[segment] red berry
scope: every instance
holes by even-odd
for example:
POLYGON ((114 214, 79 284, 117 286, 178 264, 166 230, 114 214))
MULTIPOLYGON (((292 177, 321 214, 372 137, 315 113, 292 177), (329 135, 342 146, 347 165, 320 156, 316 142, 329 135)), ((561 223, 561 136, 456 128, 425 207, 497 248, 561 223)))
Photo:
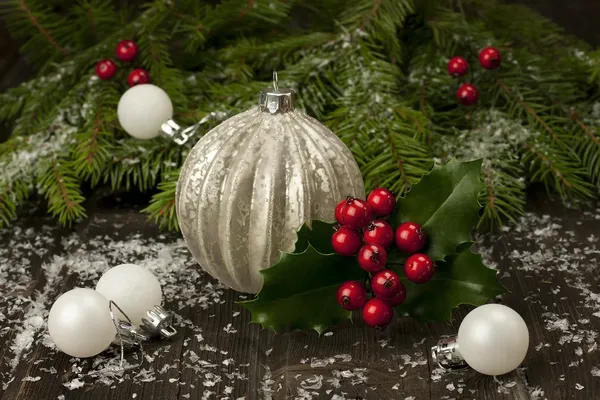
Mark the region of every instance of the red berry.
POLYGON ((341 207, 340 212, 341 219, 340 224, 347 225, 355 229, 362 229, 368 225, 372 218, 372 211, 370 205, 365 201, 360 199, 356 199, 352 197, 348 197, 344 206, 341 207))
POLYGON ((448 72, 451 76, 456 77, 464 76, 468 71, 468 67, 469 67, 468 63, 465 58, 459 56, 455 56, 450 59, 447 68, 448 72))
POLYGON ((376 244, 381 246, 387 248, 393 244, 394 240, 394 230, 391 225, 387 222, 382 220, 375 220, 366 227, 363 233, 363 239, 365 243, 370 244, 376 244))
POLYGON ((395 207, 396 203, 396 199, 393 193, 383 188, 377 188, 372 191, 368 196, 367 201, 371 207, 374 214, 378 217, 386 217, 390 215, 393 211, 395 207))
POLYGON ((359 232, 353 229, 348 226, 341 226, 332 236, 331 243, 333 248, 336 253, 345 256, 350 256, 356 254, 362 245, 362 240, 359 232))
POLYGON ((368 300, 362 309, 362 317, 364 322, 369 326, 374 327, 378 329, 383 329, 391 322, 393 315, 393 309, 389 304, 382 300, 378 298, 373 298, 368 300))
POLYGON ((364 285, 357 281, 348 281, 339 286, 337 294, 337 300, 339 305, 343 308, 347 310, 351 311, 359 309, 364 306, 367 300, 367 294, 365 290, 364 285))
POLYGON ((138 53, 138 48, 134 41, 128 40, 122 40, 117 46, 115 52, 118 59, 122 61, 128 62, 133 61, 136 57, 138 53))
POLYGON ((479 54, 479 61, 482 67, 489 70, 494 69, 500 66, 501 61, 501 57, 499 52, 496 48, 492 47, 487 47, 482 50, 479 54))
POLYGON ((347 199, 342 199, 344 200, 339 201, 336 206, 335 209, 335 216, 336 220, 339 224, 343 224, 342 219, 342 212, 344 208, 347 203, 347 199))
POLYGON ((475 85, 469 83, 465 83, 458 88, 456 95, 458 102, 463 105, 468 106, 475 104, 478 98, 478 93, 477 89, 475 85))
POLYGON ((405 222, 398 227, 395 233, 396 246, 404 253, 412 254, 422 250, 424 248, 426 240, 426 236, 424 231, 420 225, 413 222, 405 222))
POLYGON ((361 247, 358 253, 358 262, 362 269, 368 272, 376 272, 380 271, 385 267, 387 260, 387 255, 386 251, 383 247, 376 244, 366 244, 361 247))
POLYGON ((435 271, 435 264, 427 255, 423 254, 414 254, 409 257, 405 263, 404 269, 407 279, 415 283, 421 284, 429 281, 432 277, 435 271))
POLYGON ((147 71, 143 69, 137 68, 139 69, 134 69, 129 75, 128 79, 128 83, 130 87, 140 84, 145 84, 150 83, 150 77, 147 71))
POLYGON ((401 281, 400 284, 400 289, 397 293, 397 294, 390 298, 385 300, 390 306, 395 307, 403 303, 406 298, 406 289, 404 285, 401 281))
POLYGON ((117 69, 116 65, 113 61, 109 59, 99 61, 96 65, 96 73, 99 78, 103 80, 108 80, 112 78, 116 73, 117 69))
POLYGON ((405 286, 401 283, 400 279, 396 273, 390 270, 384 270, 374 275, 371 280, 371 289, 374 295, 384 300, 390 299, 397 295, 398 292, 402 290, 405 286))

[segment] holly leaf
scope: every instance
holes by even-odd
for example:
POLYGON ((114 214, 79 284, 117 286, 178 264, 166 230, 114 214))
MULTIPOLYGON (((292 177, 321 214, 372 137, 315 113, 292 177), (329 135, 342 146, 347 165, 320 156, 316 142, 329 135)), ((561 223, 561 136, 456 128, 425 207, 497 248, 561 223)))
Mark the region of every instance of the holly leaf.
POLYGON ((433 260, 443 260, 445 256, 455 254, 459 245, 470 241, 471 230, 478 220, 481 206, 478 200, 478 194, 485 187, 480 179, 480 171, 482 160, 467 162, 461 162, 453 159, 443 166, 436 166, 416 184, 411 189, 405 197, 398 199, 397 213, 392 217, 396 227, 403 222, 411 221, 420 224, 423 228, 427 236, 427 243, 426 254, 433 260))
POLYGON ((334 252, 331 242, 331 238, 334 231, 335 223, 328 223, 317 220, 312 220, 310 228, 306 223, 301 227, 297 234, 297 239, 293 253, 300 253, 306 250, 309 243, 318 251, 323 254, 333 254, 334 252))
POLYGON ((490 299, 507 291, 497 279, 497 271, 484 265, 481 254, 472 252, 470 247, 461 251, 457 255, 448 257, 446 261, 438 261, 436 272, 431 280, 424 284, 416 284, 409 281, 405 278, 403 273, 398 274, 406 287, 407 297, 403 304, 395 308, 399 315, 407 315, 421 322, 432 320, 442 320, 450 321, 452 316, 452 310, 462 304, 480 305, 485 303, 490 299))
POLYGON ((283 329, 304 329, 311 328, 321 333, 329 327, 351 317, 351 312, 341 309, 336 300, 336 294, 340 284, 349 280, 364 280, 366 274, 360 269, 355 257, 345 257, 335 254, 323 254, 316 250, 311 241, 306 240, 306 249, 300 253, 283 253, 281 258, 277 264, 260 272, 263 277, 263 285, 256 299, 240 303, 252 313, 252 322, 259 323, 265 328, 269 327, 276 331, 283 329))

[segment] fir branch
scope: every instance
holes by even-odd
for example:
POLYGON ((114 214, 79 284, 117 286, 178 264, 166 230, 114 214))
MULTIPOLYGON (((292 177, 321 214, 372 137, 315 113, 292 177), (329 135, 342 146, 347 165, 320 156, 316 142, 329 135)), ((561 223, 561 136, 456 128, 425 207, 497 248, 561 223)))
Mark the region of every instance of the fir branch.
POLYGON ((116 118, 116 111, 119 94, 112 86, 105 86, 101 82, 89 87, 85 102, 90 106, 83 117, 85 122, 83 128, 75 136, 75 143, 71 151, 75 172, 77 176, 83 180, 90 180, 93 187, 99 182, 107 166, 114 147, 110 141, 112 134, 109 130, 109 126, 116 118))
POLYGON ((142 211, 148 214, 148 218, 158 224, 161 229, 178 230, 178 223, 176 213, 176 188, 179 172, 170 175, 158 185, 159 193, 153 195, 152 199, 148 207, 143 210, 142 211))
MULTIPOLYGON (((64 55, 68 56, 71 52, 66 48, 60 45, 54 37, 49 32, 40 22, 39 18, 34 13, 30 7, 25 0, 18 0, 19 6, 23 12, 27 15, 27 17, 30 21, 37 29, 48 42, 55 48, 64 55)), ((45 8, 44 11, 48 11, 45 8)), ((41 10, 37 12, 42 12, 41 10)))
POLYGON ((17 218, 17 212, 19 207, 22 206, 29 196, 30 189, 26 181, 22 180, 18 181, 14 181, 11 183, 6 183, 0 190, 0 228, 3 228, 9 225, 13 220, 17 218))
POLYGON ((524 145, 527 151, 523 160, 524 165, 528 166, 532 181, 544 183, 548 191, 555 190, 564 198, 579 198, 588 199, 594 196, 593 188, 587 180, 585 172, 578 163, 556 153, 548 150, 549 145, 542 142, 535 143, 525 143, 524 145))
POLYGON ((61 159, 56 159, 51 162, 45 174, 39 177, 40 181, 41 192, 48 201, 49 207, 49 213, 58 219, 61 224, 69 225, 77 219, 87 217, 82 204, 85 200, 80 189, 78 180, 67 160, 61 159))

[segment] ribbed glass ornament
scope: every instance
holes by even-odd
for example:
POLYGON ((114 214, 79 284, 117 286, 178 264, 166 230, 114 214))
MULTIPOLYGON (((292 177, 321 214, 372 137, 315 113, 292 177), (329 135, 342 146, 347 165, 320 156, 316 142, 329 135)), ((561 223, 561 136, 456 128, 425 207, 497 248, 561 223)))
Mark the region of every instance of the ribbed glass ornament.
POLYGON ((305 222, 309 224, 314 219, 333 222, 335 204, 347 196, 364 197, 364 185, 360 171, 350 151, 330 130, 313 118, 294 108, 292 91, 262 92, 259 107, 248 110, 225 121, 201 138, 186 159, 177 185, 176 206, 179 225, 189 249, 202 268, 225 285, 237 291, 255 293, 259 291, 262 283, 260 270, 271 266, 279 260, 281 251, 288 252, 293 250, 297 231, 305 222))

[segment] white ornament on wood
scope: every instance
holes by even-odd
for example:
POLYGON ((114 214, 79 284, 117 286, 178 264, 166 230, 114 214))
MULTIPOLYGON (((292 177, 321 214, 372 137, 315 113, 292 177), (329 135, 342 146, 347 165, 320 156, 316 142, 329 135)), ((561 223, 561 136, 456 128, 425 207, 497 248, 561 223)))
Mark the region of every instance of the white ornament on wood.
POLYGON ((240 292, 256 293, 260 290, 262 278, 258 271, 271 266, 279 260, 281 251, 293 251, 297 230, 305 223, 310 224, 311 220, 334 221, 334 209, 337 202, 346 196, 365 197, 363 180, 359 169, 350 151, 337 136, 317 120, 294 108, 294 91, 276 90, 261 93, 260 106, 230 118, 206 134, 190 152, 181 171, 176 194, 176 207, 179 224, 189 249, 202 268, 225 285, 240 292))
POLYGON ((116 335, 116 331, 109 310, 109 302, 104 295, 92 289, 76 288, 61 295, 55 302, 50 310, 48 318, 48 328, 51 339, 62 352, 74 357, 91 357, 100 353, 110 346, 116 335))
MULTIPOLYGON (((155 275, 146 268, 133 264, 121 264, 106 271, 97 283, 96 290, 104 295, 107 299, 115 302, 126 314, 131 320, 136 327, 142 326, 142 318, 147 317, 147 311, 152 309, 155 305, 161 305, 162 299, 162 290, 159 282, 155 275)), ((119 319, 125 319, 125 317, 118 311, 119 319)))

